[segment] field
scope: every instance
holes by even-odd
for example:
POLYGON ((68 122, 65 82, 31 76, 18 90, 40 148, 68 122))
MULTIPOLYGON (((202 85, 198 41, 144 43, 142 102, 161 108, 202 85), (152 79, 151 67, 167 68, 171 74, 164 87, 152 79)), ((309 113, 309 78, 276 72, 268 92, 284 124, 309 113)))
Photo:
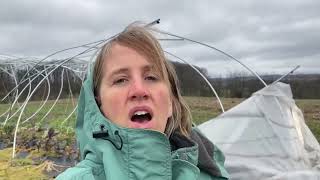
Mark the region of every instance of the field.
MULTIPOLYGON (((44 107, 40 110, 38 114, 28 121, 23 122, 29 117, 41 106, 42 102, 30 102, 21 118, 21 124, 19 132, 17 153, 21 157, 11 160, 12 144, 12 139, 16 122, 18 118, 19 113, 12 117, 7 123, 5 127, 0 126, 0 180, 4 177, 7 179, 14 179, 22 177, 28 177, 38 179, 48 179, 48 177, 53 177, 60 172, 49 173, 60 168, 51 162, 57 162, 54 159, 61 161, 61 157, 68 160, 70 166, 70 156, 72 160, 77 159, 77 154, 75 146, 74 128, 75 122, 75 116, 74 114, 67 118, 74 108, 76 104, 76 100, 64 99, 66 100, 59 100, 56 105, 52 110, 52 112, 45 117, 46 113, 54 103, 54 101, 48 101, 44 107), (47 157, 50 157, 52 161, 46 161, 47 157), (21 154, 27 154, 22 157, 21 154), (29 144, 34 141, 33 145, 29 144), (11 173, 13 172, 20 172, 18 173, 11 173)), ((184 97, 190 107, 194 123, 199 124, 217 116, 222 113, 217 102, 214 98, 202 97, 184 97)), ((295 101, 303 113, 307 124, 316 137, 320 142, 320 99, 314 100, 300 99, 295 101)), ((232 108, 243 101, 243 99, 224 98, 222 100, 225 110, 232 108)), ((6 104, 0 104, 0 115, 6 111, 10 105, 6 104)), ((6 116, 1 116, 0 122, 4 122, 6 116)), ((11 114, 19 107, 15 107, 11 114)))
MULTIPOLYGON (((63 128, 67 128, 68 131, 72 131, 72 127, 74 126, 75 122, 75 113, 72 114, 70 118, 67 117, 71 114, 73 110, 76 105, 76 99, 65 99, 63 100, 59 100, 50 113, 44 118, 43 118, 47 112, 55 102, 52 100, 47 102, 39 112, 38 114, 26 122, 24 120, 31 116, 42 104, 42 102, 30 102, 25 110, 20 122, 20 127, 24 127, 29 128, 37 126, 38 127, 47 128, 52 127, 58 129, 63 128)), ((194 123, 199 124, 217 116, 221 114, 221 110, 217 102, 214 98, 206 97, 184 97, 190 107, 194 123)), ((319 141, 320 139, 320 99, 297 99, 296 102, 297 106, 301 109, 304 115, 307 124, 319 141)), ((244 99, 234 98, 223 98, 222 101, 226 111, 240 103, 244 99)), ((18 113, 7 122, 10 126, 14 126, 18 118, 19 114, 18 113)), ((6 104, 0 104, 0 115, 6 111, 10 105, 6 104)), ((0 117, 0 123, 4 122, 6 116, 0 117)), ((13 114, 18 107, 15 107, 11 114, 13 114)))
MULTIPOLYGON (((39 112, 38 114, 28 121, 24 123, 24 120, 31 116, 42 104, 42 102, 30 102, 27 107, 21 119, 20 123, 22 127, 30 128, 35 126, 39 127, 46 128, 52 127, 58 129, 62 128, 66 128, 70 131, 72 131, 72 128, 75 124, 75 113, 72 114, 70 118, 66 119, 73 110, 76 104, 76 99, 65 99, 63 100, 59 100, 50 113, 44 118, 43 118, 46 113, 50 109, 54 102, 53 100, 47 102, 39 112)), ((214 98, 208 97, 184 97, 190 107, 194 123, 199 124, 217 116, 221 114, 221 110, 217 102, 214 98)), ((297 99, 296 102, 297 106, 301 109, 304 115, 307 124, 319 141, 320 139, 320 99, 297 99)), ((235 98, 223 98, 222 100, 225 110, 227 110, 235 106, 244 100, 243 99, 235 98)), ((15 125, 19 115, 18 112, 14 117, 6 122, 11 126, 15 125)), ((9 105, 7 104, 0 104, 0 115, 8 109, 9 105)), ((4 122, 5 116, 0 117, 0 122, 4 122)), ((17 107, 15 107, 11 113, 12 115, 17 107)))

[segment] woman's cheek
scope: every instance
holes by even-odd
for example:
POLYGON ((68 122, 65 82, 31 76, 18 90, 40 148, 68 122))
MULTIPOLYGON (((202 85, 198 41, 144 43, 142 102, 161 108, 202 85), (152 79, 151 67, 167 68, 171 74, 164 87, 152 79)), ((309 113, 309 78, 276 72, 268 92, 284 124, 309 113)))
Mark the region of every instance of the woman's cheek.
MULTIPOLYGON (((164 109, 170 108, 172 105, 172 104, 169 92, 168 91, 166 87, 164 90, 160 91, 157 97, 158 97, 160 102, 164 109)), ((169 112, 170 114, 170 109, 169 112)))

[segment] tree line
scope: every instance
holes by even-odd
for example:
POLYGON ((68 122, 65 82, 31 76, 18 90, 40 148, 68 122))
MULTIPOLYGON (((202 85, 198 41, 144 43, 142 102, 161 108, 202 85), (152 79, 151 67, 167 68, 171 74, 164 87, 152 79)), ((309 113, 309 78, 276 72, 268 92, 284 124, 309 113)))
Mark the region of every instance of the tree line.
MULTIPOLYGON (((225 77, 209 77, 207 69, 195 66, 208 80, 215 90, 220 97, 233 98, 247 98, 251 96, 251 94, 263 88, 264 86, 257 78, 245 73, 230 73, 225 77)), ((181 90, 183 95, 188 96, 213 96, 213 93, 210 89, 208 85, 199 74, 186 64, 174 62, 174 66, 175 66, 178 77, 179 77, 181 90)), ((296 75, 289 75, 280 81, 285 83, 290 84, 294 98, 299 99, 320 99, 320 74, 298 74, 296 75)), ((268 84, 270 84, 282 76, 280 75, 264 75, 260 77, 268 84)))
MULTIPOLYGON (((195 66, 209 81, 215 89, 220 97, 233 98, 246 98, 252 96, 250 95, 265 86, 256 78, 242 73, 231 73, 226 77, 210 77, 207 70, 201 67, 195 66)), ((42 82, 30 100, 41 100, 45 99, 48 93, 49 87, 48 83, 50 83, 50 92, 49 99, 56 99, 60 91, 61 83, 63 83, 63 86, 60 98, 67 98, 72 96, 77 97, 81 88, 82 81, 74 71, 60 67, 51 74, 48 79, 42 82), (62 71, 64 71, 63 79, 61 82, 62 75, 62 71)), ((188 65, 183 63, 173 62, 175 68, 180 82, 179 86, 184 96, 214 96, 208 85, 199 74, 188 65)), ((299 99, 303 98, 308 99, 316 99, 320 98, 320 74, 300 74, 296 75, 289 75, 281 81, 291 85, 294 98, 299 99)), ((16 84, 14 78, 3 71, 0 71, 0 98, 4 97, 9 91, 14 88, 16 84)), ((29 81, 22 82, 17 92, 23 92, 20 97, 20 100, 25 99, 31 89, 31 91, 37 86, 46 74, 44 72, 36 78, 31 84, 31 88, 27 86, 29 81)), ((17 82, 20 82, 24 75, 28 72, 28 77, 32 77, 32 75, 37 74, 44 68, 40 66, 35 70, 31 70, 29 73, 27 69, 18 69, 14 72, 17 82)), ((266 75, 261 77, 268 85, 280 77, 280 75, 266 75)), ((8 98, 5 102, 9 102, 8 98)), ((11 101, 13 97, 11 94, 11 101)), ((3 64, 2 67, 4 69, 3 64)))
POLYGON ((9 72, 12 74, 10 75, 4 71, 0 71, 0 97, 1 99, 7 95, 11 91, 10 96, 3 101, 5 103, 14 99, 15 93, 22 93, 19 97, 19 101, 23 101, 34 89, 36 89, 31 98, 31 100, 42 100, 46 99, 50 87, 49 99, 56 99, 60 92, 60 98, 69 98, 71 95, 77 97, 79 93, 82 83, 81 79, 71 70, 61 67, 56 69, 52 74, 50 74, 46 80, 42 81, 45 76, 47 75, 46 72, 38 73, 43 70, 44 66, 37 66, 33 70, 23 69, 18 69, 14 72, 9 72), (21 84, 13 91, 12 91, 19 82, 21 84), (60 88, 63 82, 63 89, 60 88), (29 85, 31 80, 31 88, 29 85), (31 77, 27 79, 25 77, 31 77))

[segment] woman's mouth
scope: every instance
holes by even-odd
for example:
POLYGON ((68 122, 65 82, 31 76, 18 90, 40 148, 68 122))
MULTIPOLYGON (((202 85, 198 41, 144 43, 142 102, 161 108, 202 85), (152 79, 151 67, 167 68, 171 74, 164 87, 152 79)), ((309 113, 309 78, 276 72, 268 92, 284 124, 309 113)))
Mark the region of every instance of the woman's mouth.
POLYGON ((149 112, 145 111, 136 111, 131 118, 131 121, 136 122, 150 121, 152 118, 151 114, 149 112))
POLYGON ((130 115, 130 127, 133 128, 142 128, 147 129, 152 128, 152 121, 153 115, 152 110, 148 107, 136 107, 132 109, 131 108, 130 115))

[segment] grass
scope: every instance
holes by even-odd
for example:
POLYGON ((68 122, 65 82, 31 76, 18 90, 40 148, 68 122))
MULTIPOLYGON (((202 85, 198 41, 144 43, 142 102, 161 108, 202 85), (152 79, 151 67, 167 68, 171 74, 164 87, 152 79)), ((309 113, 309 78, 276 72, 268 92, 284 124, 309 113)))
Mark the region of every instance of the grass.
MULTIPOLYGON (((193 122, 197 124, 200 124, 204 122, 217 116, 222 113, 222 111, 218 103, 214 98, 206 97, 184 97, 191 110, 192 118, 193 118, 193 122)), ((224 106, 225 110, 225 111, 235 106, 241 102, 243 101, 243 99, 237 98, 223 98, 221 100, 224 106)))
MULTIPOLYGON (((22 122, 33 115, 42 104, 43 103, 38 101, 30 102, 28 103, 23 114, 20 122, 21 122, 22 126, 27 127, 32 127, 36 126, 43 127, 55 127, 59 126, 64 120, 64 126, 68 126, 73 127, 75 122, 75 112, 70 118, 70 120, 65 121, 65 120, 70 113, 72 112, 75 107, 76 103, 76 100, 67 99, 63 99, 58 101, 50 113, 44 118, 43 118, 50 109, 53 104, 54 104, 54 100, 47 101, 47 102, 39 112, 38 114, 31 119, 25 123, 22 122)), ((20 112, 14 115, 7 123, 10 124, 15 124, 17 121, 20 114, 20 112)), ((11 105, 5 104, 0 104, 0 115, 4 113, 10 106, 11 105)), ((16 104, 10 114, 13 115, 15 112, 19 107, 16 104)), ((4 122, 6 118, 6 116, 2 116, 1 118, 0 116, 0 122, 4 122)), ((21 107, 22 103, 20 103, 21 107)))
POLYGON ((32 160, 28 158, 18 159, 11 160, 11 155, 12 149, 10 148, 6 148, 8 149, 1 150, 0 153, 0 179, 12 180, 21 179, 49 179, 43 174, 42 173, 42 169, 37 165, 32 165, 32 160))
POLYGON ((320 141, 320 99, 300 99, 295 101, 297 105, 301 110, 303 112, 306 123, 318 141, 319 143, 320 141))

